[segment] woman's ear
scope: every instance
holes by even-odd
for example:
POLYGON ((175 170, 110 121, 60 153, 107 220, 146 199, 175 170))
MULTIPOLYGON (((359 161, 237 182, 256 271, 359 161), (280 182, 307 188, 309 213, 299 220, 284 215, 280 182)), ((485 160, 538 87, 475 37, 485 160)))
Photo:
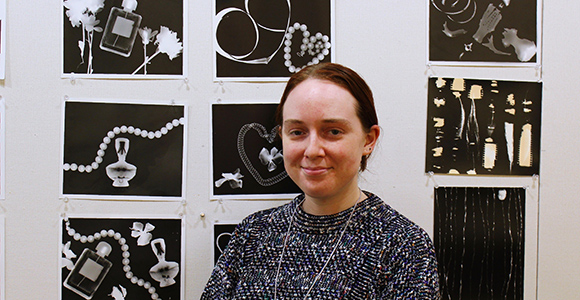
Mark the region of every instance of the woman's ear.
POLYGON ((363 155, 370 155, 373 151, 380 135, 380 127, 377 125, 373 125, 370 129, 368 133, 366 134, 365 143, 363 151, 363 155))

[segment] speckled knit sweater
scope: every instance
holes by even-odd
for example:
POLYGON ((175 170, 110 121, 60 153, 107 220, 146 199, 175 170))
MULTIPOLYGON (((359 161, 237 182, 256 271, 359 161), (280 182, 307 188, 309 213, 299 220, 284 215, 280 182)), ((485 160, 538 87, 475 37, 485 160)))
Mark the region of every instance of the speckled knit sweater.
MULTIPOLYGON (((255 213, 244 219, 234 232, 228 246, 220 258, 200 299, 274 299, 275 280, 280 256, 291 220, 294 219, 279 272, 277 299, 303 299, 334 248, 353 208, 329 216, 317 216, 306 213, 297 205, 302 202, 304 195, 300 195, 288 204, 255 213)), ((365 192, 368 198, 358 204, 347 229, 334 255, 308 295, 306 299, 439 299, 438 280, 435 253, 430 238, 423 230, 371 193, 365 192)))

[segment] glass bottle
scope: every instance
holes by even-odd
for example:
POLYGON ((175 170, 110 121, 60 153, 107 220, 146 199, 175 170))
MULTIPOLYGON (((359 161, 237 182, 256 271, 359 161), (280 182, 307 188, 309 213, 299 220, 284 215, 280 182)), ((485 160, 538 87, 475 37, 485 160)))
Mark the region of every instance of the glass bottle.
POLYGON ((126 162, 126 158, 129 147, 129 139, 125 138, 117 138, 115 141, 116 152, 118 157, 118 161, 107 166, 106 169, 106 173, 109 178, 113 180, 113 187, 129 187, 129 181, 135 176, 137 171, 137 167, 131 164, 126 162))
POLYGON ((100 49, 107 51, 126 57, 130 56, 138 31, 142 17, 139 15, 133 12, 137 6, 137 0, 123 0, 122 5, 123 9, 116 7, 112 8, 107 21, 100 44, 100 49))
POLYGON ((96 252, 86 247, 77 261, 73 269, 69 274, 63 284, 67 288, 73 291, 86 299, 91 299, 113 264, 108 260, 105 257, 109 255, 112 249, 112 247, 106 242, 100 241, 96 247, 96 252))

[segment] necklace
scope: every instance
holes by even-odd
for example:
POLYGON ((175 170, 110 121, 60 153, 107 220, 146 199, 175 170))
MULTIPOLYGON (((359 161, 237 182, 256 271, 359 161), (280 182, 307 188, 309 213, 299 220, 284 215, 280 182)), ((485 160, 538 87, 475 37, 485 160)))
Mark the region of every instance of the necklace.
POLYGON ((330 54, 329 50, 332 46, 329 36, 323 34, 319 32, 312 35, 307 29, 307 24, 294 23, 293 26, 289 26, 286 32, 284 44, 284 53, 285 65, 288 69, 290 73, 296 73, 308 65, 317 64, 325 59, 324 58, 330 54), (313 58, 305 65, 301 67, 293 65, 291 52, 292 40, 296 32, 298 37, 300 35, 299 29, 302 33, 302 44, 299 46, 301 51, 296 53, 299 57, 303 57, 307 53, 313 58))
POLYGON ((112 130, 108 131, 102 142, 99 146, 99 150, 96 151, 97 155, 92 163, 86 165, 77 163, 64 163, 62 167, 64 171, 77 171, 81 173, 91 173, 93 170, 97 169, 102 162, 105 155, 105 150, 107 150, 108 146, 117 135, 123 133, 127 133, 135 136, 152 140, 156 138, 159 139, 165 135, 171 130, 179 126, 185 125, 185 118, 183 117, 178 119, 174 119, 158 130, 154 131, 153 130, 149 131, 136 127, 123 125, 114 127, 112 130))
MULTIPOLYGON (((327 260, 313 281, 303 299, 307 299, 309 294, 317 282, 320 278, 323 272, 334 255, 354 214, 362 197, 363 192, 359 190, 359 196, 353 207, 348 219, 341 232, 338 240, 335 244, 332 251, 327 260)), ((276 273, 275 281, 274 294, 274 300, 278 299, 277 298, 277 291, 279 274, 283 258, 287 244, 288 238, 296 216, 298 208, 306 200, 304 199, 298 203, 295 208, 285 237, 283 245, 282 252, 279 258, 278 265, 276 273)))

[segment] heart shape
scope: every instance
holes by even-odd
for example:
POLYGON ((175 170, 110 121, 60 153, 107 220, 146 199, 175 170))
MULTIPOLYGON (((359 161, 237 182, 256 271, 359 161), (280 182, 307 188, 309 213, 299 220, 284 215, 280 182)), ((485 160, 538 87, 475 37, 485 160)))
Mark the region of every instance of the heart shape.
POLYGON ((285 35, 284 48, 284 53, 285 65, 288 69, 290 73, 296 73, 307 66, 320 63, 324 60, 326 56, 330 54, 331 43, 329 37, 319 32, 313 35, 311 35, 307 28, 306 24, 295 23, 294 25, 289 27, 285 35), (304 57, 307 53, 311 58, 307 64, 300 66, 295 66, 292 60, 292 40, 294 37, 294 33, 300 33, 299 36, 302 37, 302 41, 299 52, 297 52, 297 56, 304 57))
POLYGON ((262 186, 271 186, 285 179, 288 175, 286 171, 284 171, 275 176, 270 178, 264 179, 259 173, 253 166, 250 160, 245 152, 244 144, 245 136, 250 130, 256 130, 259 136, 267 140, 269 144, 273 143, 278 131, 278 126, 274 127, 269 133, 264 126, 258 123, 251 123, 249 124, 245 124, 240 130, 238 135, 237 144, 238 152, 242 161, 250 173, 258 183, 262 186))

